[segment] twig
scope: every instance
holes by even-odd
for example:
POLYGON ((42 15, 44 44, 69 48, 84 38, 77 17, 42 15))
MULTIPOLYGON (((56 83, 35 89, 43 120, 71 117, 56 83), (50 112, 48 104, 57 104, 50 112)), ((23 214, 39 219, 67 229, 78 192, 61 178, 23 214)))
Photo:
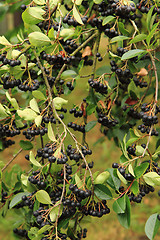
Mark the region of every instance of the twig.
POLYGON ((14 160, 23 150, 22 148, 20 149, 19 150, 16 155, 14 155, 12 159, 2 168, 2 173, 14 160))

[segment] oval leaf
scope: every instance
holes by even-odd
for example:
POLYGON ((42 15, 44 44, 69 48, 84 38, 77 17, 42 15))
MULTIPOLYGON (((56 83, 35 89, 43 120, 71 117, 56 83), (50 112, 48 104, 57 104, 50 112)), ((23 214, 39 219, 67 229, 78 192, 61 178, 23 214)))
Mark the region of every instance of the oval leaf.
POLYGON ((43 190, 39 190, 36 194, 36 198, 40 203, 45 204, 52 204, 49 194, 45 191, 43 190))
POLYGON ((34 32, 30 33, 28 37, 29 37, 29 40, 31 44, 32 45, 36 47, 40 47, 45 46, 50 44, 51 40, 44 34, 40 32, 34 32))
POLYGON ((48 136, 50 140, 54 142, 58 140, 55 139, 55 136, 50 122, 49 121, 48 128, 48 136))
POLYGON ((157 212, 156 214, 151 215, 148 219, 145 225, 145 232, 147 236, 150 240, 154 239, 155 236, 160 226, 160 222, 157 218, 157 214, 158 216, 157 212))
POLYGON ((33 98, 30 102, 29 104, 32 110, 33 110, 38 113, 40 113, 39 108, 37 102, 35 98, 33 98))
POLYGON ((103 200, 107 200, 112 199, 112 195, 110 191, 106 186, 101 184, 98 184, 94 186, 94 192, 97 197, 103 200))
POLYGON ((133 58, 142 54, 143 53, 147 52, 146 51, 141 49, 134 49, 136 50, 131 50, 123 54, 122 58, 121 59, 121 60, 125 60, 133 58))
POLYGON ((20 147, 24 150, 31 150, 33 147, 32 143, 28 141, 21 140, 19 143, 20 147))
POLYGON ((46 99, 43 93, 37 90, 36 90, 32 92, 32 94, 36 99, 45 100, 46 100, 46 99))

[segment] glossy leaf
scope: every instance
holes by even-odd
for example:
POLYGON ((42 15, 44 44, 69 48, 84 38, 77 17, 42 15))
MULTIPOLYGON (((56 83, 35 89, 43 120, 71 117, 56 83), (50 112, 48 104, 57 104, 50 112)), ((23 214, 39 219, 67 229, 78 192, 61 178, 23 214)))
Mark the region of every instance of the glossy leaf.
POLYGON ((141 163, 141 165, 136 167, 134 170, 136 177, 136 179, 138 179, 144 174, 147 169, 149 165, 149 163, 147 162, 143 162, 145 163, 141 163))
POLYGON ((126 195, 124 195, 124 196, 117 199, 113 204, 113 209, 117 214, 124 213, 125 213, 126 207, 126 195))
POLYGON ((160 222, 157 218, 158 213, 157 215, 157 213, 153 214, 148 218, 148 219, 145 225, 145 232, 147 236, 150 240, 153 240, 156 234, 157 233, 160 226, 160 222))
POLYGON ((123 227, 128 228, 130 227, 131 210, 130 200, 129 199, 127 195, 126 196, 126 206, 125 213, 118 214, 118 219, 120 223, 123 227))
POLYGON ((110 190, 104 185, 100 184, 98 184, 94 186, 94 192, 97 197, 101 199, 107 200, 112 199, 112 195, 110 190))
POLYGON ((22 196, 26 195, 27 196, 31 193, 28 192, 21 192, 17 194, 16 194, 12 199, 9 205, 9 207, 10 209, 17 205, 18 204, 22 201, 22 196))

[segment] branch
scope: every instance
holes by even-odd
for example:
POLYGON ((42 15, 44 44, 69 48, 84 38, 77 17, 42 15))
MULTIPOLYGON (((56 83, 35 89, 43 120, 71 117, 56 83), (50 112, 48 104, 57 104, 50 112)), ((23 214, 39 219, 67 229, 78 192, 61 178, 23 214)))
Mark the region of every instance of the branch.
POLYGON ((46 86, 48 91, 49 98, 51 103, 51 106, 54 113, 55 111, 55 114, 57 118, 62 124, 64 128, 65 133, 67 133, 68 132, 74 141, 76 145, 78 151, 81 155, 85 163, 86 167, 89 171, 91 177, 92 183, 93 186, 94 181, 92 173, 89 167, 86 159, 83 154, 78 145, 78 142, 74 135, 72 133, 64 123, 60 117, 59 116, 55 108, 53 100, 52 95, 51 89, 49 85, 48 80, 47 78, 43 67, 38 56, 37 55, 35 50, 33 50, 33 54, 34 54, 40 68, 42 72, 43 77, 45 81, 46 86))
POLYGON ((14 155, 12 159, 2 168, 2 173, 14 160, 23 150, 22 148, 20 149, 19 150, 16 155, 14 155))

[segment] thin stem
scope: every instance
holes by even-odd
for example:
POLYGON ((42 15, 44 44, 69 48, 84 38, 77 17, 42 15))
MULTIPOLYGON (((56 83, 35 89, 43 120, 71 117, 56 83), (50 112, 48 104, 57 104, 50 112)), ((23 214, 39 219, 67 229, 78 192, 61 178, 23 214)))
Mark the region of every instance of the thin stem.
POLYGON ((14 155, 12 159, 2 168, 2 173, 14 160, 23 150, 22 148, 20 149, 19 150, 16 155, 14 155))

